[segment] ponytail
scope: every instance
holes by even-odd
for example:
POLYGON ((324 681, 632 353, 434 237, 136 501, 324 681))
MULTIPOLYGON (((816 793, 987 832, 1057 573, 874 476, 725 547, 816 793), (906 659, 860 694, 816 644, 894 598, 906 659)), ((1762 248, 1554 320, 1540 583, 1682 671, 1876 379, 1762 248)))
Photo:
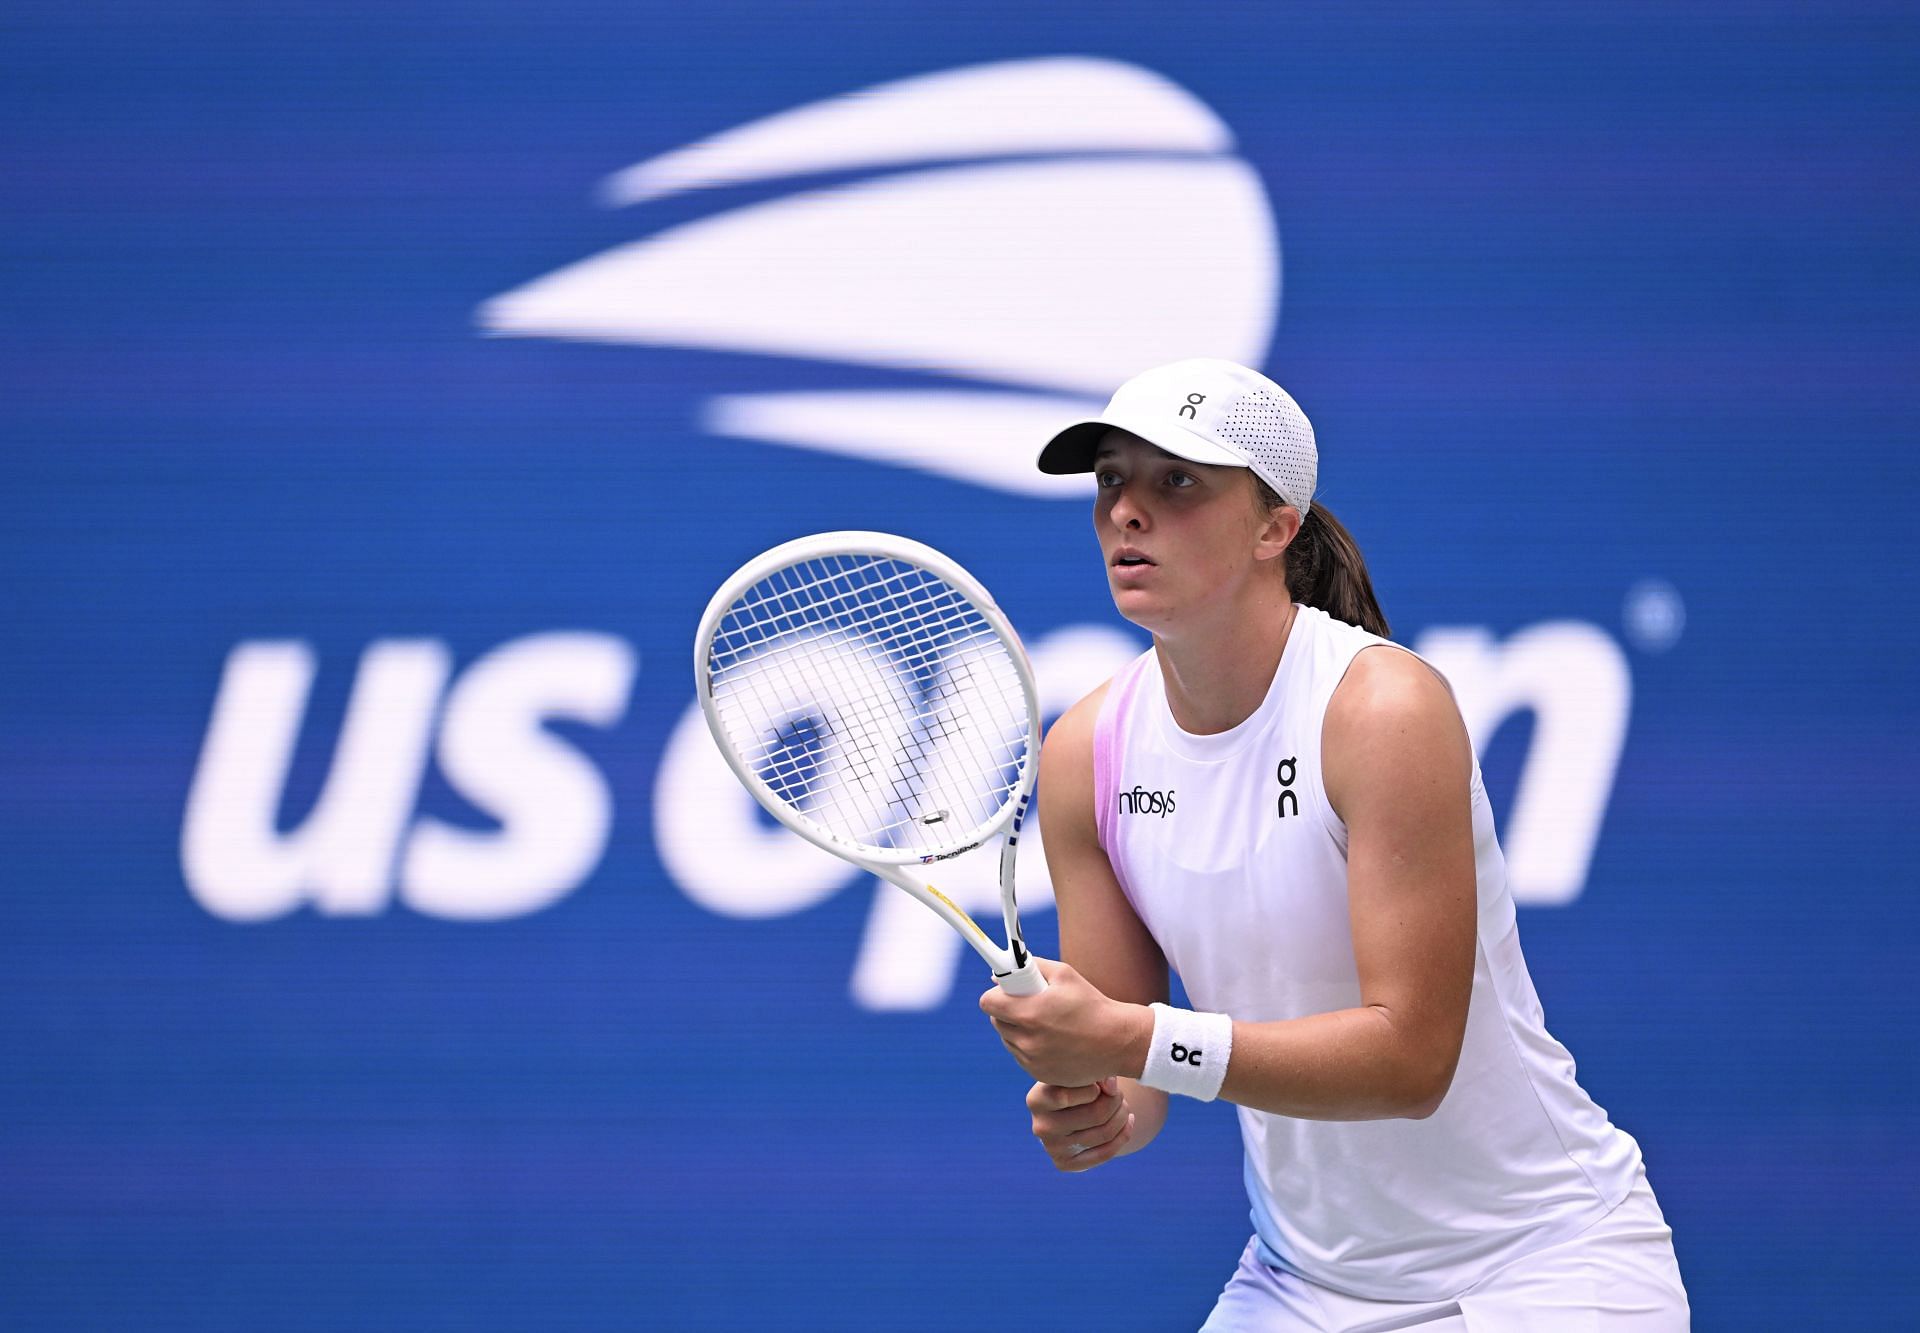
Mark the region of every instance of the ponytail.
MULTIPOLYGON (((1285 552, 1285 578, 1293 599, 1383 638, 1391 637, 1388 622, 1375 596, 1363 557, 1350 533, 1322 503, 1314 501, 1297 536, 1285 552)), ((1260 501, 1269 508, 1286 503, 1256 475, 1260 501)))

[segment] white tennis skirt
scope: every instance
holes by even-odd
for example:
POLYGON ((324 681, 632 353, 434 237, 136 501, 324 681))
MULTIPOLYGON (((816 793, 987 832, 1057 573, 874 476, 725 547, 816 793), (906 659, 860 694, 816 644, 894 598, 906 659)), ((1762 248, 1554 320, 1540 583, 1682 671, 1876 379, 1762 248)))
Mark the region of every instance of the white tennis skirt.
POLYGON ((1690 1328, 1690 1309, 1672 1245, 1672 1235, 1642 1170, 1626 1198, 1602 1220, 1573 1239, 1543 1248, 1492 1273, 1457 1298, 1441 1302, 1376 1301, 1340 1293, 1261 1262, 1251 1239, 1202 1333, 1376 1333, 1407 1329, 1427 1333, 1583 1333, 1587 1330, 1680 1333, 1690 1328))

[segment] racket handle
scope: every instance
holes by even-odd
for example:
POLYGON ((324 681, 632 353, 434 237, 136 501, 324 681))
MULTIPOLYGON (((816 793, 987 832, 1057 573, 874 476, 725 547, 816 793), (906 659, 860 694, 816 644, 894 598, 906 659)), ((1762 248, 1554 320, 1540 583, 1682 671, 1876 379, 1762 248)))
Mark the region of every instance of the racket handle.
POLYGON ((1006 974, 996 975, 995 979, 998 985, 1009 994, 1022 996, 1038 994, 1046 990, 1048 985, 1034 958, 1030 957, 1024 965, 1006 974))

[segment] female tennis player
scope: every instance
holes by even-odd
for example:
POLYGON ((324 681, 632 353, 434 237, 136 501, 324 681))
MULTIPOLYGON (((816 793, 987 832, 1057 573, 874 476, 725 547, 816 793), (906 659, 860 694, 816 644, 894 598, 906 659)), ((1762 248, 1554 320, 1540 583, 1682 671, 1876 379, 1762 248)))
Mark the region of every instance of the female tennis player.
POLYGON ((1042 471, 1096 473, 1095 525, 1117 610, 1153 635, 1153 647, 1062 717, 1043 744, 1039 802, 1065 961, 1041 963, 1051 988, 1028 998, 990 989, 980 1004, 1035 1085, 1027 1096, 1034 1133, 1061 1171, 1085 1171, 1147 1146, 1164 1125, 1170 1093, 1237 1103, 1254 1233, 1204 1328, 1211 1330, 1687 1329, 1690 1316, 1668 1229, 1646 1179, 1638 1147, 1575 1082, 1572 1057, 1548 1032, 1524 960, 1478 761, 1444 678, 1388 635, 1361 556, 1345 529, 1314 500, 1318 456, 1310 423, 1284 389, 1244 366, 1204 358, 1157 367, 1123 384, 1101 417, 1061 431, 1039 456, 1042 471), (1195 1010, 1169 1007, 1169 968, 1179 972, 1195 1010))

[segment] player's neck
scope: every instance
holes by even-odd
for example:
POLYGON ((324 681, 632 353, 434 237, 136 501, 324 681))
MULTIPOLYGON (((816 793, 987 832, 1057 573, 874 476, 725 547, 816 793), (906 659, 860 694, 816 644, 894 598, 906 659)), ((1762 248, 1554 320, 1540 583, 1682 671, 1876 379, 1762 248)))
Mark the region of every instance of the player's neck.
POLYGON ((1191 734, 1208 735, 1227 731, 1249 718, 1264 702, 1290 637, 1297 610, 1283 592, 1254 599, 1255 605, 1230 607, 1214 624, 1193 627, 1178 636, 1156 636, 1155 645, 1169 706, 1177 725, 1191 734))

